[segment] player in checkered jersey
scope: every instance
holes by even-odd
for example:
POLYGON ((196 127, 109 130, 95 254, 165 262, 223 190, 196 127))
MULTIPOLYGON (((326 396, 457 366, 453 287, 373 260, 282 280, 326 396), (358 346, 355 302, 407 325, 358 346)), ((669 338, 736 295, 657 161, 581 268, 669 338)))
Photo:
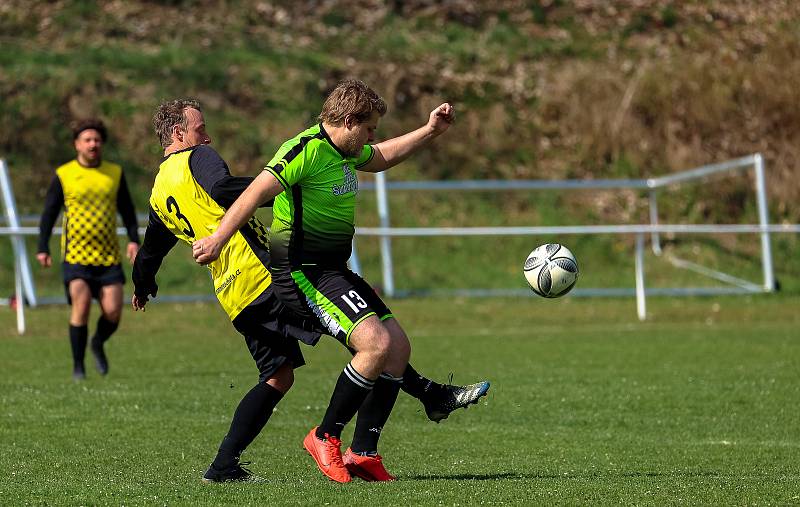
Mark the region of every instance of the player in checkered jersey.
POLYGON ((60 212, 64 208, 61 242, 63 277, 67 299, 71 306, 69 322, 69 335, 73 359, 73 379, 80 380, 85 378, 84 358, 88 335, 88 322, 92 298, 98 299, 102 312, 90 345, 100 375, 107 375, 109 367, 103 345, 118 328, 122 309, 124 276, 121 264, 121 255, 116 231, 118 211, 130 237, 125 253, 131 264, 139 250, 139 241, 135 211, 121 166, 102 159, 102 148, 107 136, 107 131, 102 121, 93 118, 76 121, 72 126, 76 158, 57 168, 46 196, 44 211, 41 216, 37 260, 45 268, 52 266, 49 244, 53 226, 60 212))

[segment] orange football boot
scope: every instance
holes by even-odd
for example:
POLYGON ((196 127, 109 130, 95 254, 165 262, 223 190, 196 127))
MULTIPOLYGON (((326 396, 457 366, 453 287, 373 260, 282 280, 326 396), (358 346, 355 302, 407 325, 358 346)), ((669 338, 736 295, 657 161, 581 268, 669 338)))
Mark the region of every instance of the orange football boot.
POLYGON ((315 433, 318 427, 313 427, 304 440, 302 444, 315 461, 318 467, 323 474, 332 480, 341 483, 347 483, 352 481, 351 476, 343 462, 340 448, 342 443, 337 437, 330 437, 326 434, 324 440, 317 438, 315 433))
POLYGON ((348 448, 343 458, 345 466, 351 475, 356 476, 368 482, 381 481, 393 481, 397 478, 388 473, 382 463, 382 458, 380 455, 370 456, 364 456, 354 453, 348 448))

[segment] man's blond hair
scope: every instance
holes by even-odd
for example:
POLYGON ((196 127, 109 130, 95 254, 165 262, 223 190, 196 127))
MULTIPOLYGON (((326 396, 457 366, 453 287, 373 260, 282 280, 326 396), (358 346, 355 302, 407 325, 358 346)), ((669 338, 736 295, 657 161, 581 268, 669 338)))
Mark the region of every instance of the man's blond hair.
POLYGON ((381 117, 387 112, 387 106, 383 99, 362 81, 354 79, 349 79, 340 82, 326 98, 319 116, 319 121, 335 126, 342 126, 346 115, 352 115, 358 123, 364 123, 369 119, 373 111, 377 111, 381 117))
POLYGON ((180 125, 184 132, 188 129, 188 119, 184 111, 188 108, 192 108, 202 112, 200 104, 197 100, 188 98, 177 99, 164 102, 159 105, 156 112, 153 117, 153 124, 155 132, 158 137, 163 148, 169 147, 172 143, 172 130, 175 125, 180 125))

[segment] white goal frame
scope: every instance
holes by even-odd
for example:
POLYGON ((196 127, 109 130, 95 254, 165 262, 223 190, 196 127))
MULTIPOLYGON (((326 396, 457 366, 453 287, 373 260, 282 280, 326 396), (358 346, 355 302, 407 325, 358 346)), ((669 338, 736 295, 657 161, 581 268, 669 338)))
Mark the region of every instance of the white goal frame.
MULTIPOLYGON (((764 162, 761 153, 700 167, 657 178, 634 179, 562 180, 484 180, 388 182, 384 173, 377 173, 375 182, 362 183, 359 188, 376 191, 377 207, 380 227, 358 227, 355 234, 363 236, 378 236, 380 244, 383 290, 389 296, 407 296, 420 292, 402 291, 395 287, 391 242, 391 237, 476 236, 618 234, 635 235, 635 288, 576 288, 570 294, 576 296, 636 296, 638 318, 646 320, 646 295, 668 295, 677 296, 773 292, 775 287, 770 234, 778 232, 799 233, 799 224, 769 224, 764 162), (649 191, 649 224, 512 227, 427 227, 399 228, 390 226, 389 191, 486 191, 509 190, 554 190, 584 189, 638 189, 649 191), (701 287, 645 288, 644 253, 646 236, 650 237, 653 253, 662 256, 660 235, 665 233, 711 234, 720 233, 754 233, 760 236, 763 280, 758 284, 672 256, 665 257, 673 266, 690 270, 730 285, 721 288, 701 287), (742 171, 753 169, 758 220, 758 224, 658 224, 658 191, 668 186, 688 181, 705 179, 718 174, 742 171)), ((432 289, 424 293, 469 296, 514 296, 530 294, 527 289, 432 289)))
MULTIPOLYGON (((374 182, 361 182, 360 190, 374 190, 376 194, 380 227, 356 227, 357 236, 375 236, 379 238, 384 293, 390 297, 404 297, 414 293, 395 288, 391 237, 458 236, 473 236, 619 234, 635 236, 635 288, 576 288, 569 296, 636 296, 637 314, 640 320, 646 320, 646 296, 651 295, 682 296, 773 292, 775 288, 770 239, 771 233, 800 233, 800 224, 769 224, 763 157, 759 153, 733 160, 705 166, 657 178, 638 179, 560 180, 481 180, 388 182, 384 173, 378 173, 374 182), (638 189, 649 191, 649 224, 510 227, 433 227, 399 228, 390 226, 389 191, 486 191, 509 190, 547 190, 551 189, 638 189), (664 257, 676 267, 690 270, 728 284, 724 287, 645 288, 644 255, 646 239, 649 235, 653 253, 662 255, 660 235, 666 233, 711 234, 718 233, 752 233, 760 236, 763 279, 760 284, 671 256, 664 257), (758 219, 758 224, 660 224, 658 218, 658 192, 665 187, 687 181, 707 178, 722 173, 738 172, 753 169, 758 219)), ((25 303, 32 307, 45 303, 62 302, 51 298, 37 298, 24 237, 38 235, 38 227, 22 226, 16 205, 6 162, 0 158, 0 197, 4 210, 4 225, 0 225, 0 236, 9 236, 12 242, 14 261, 17 328, 21 335, 25 330, 25 303)), ((428 293, 484 297, 491 296, 515 296, 532 294, 526 289, 475 289, 432 290, 428 293)), ((159 301, 192 301, 214 299, 208 294, 159 297, 159 301)), ((354 245, 351 267, 360 273, 360 264, 354 245)), ((10 304, 12 300, 0 298, 0 306, 10 304)), ((127 233, 121 226, 117 231, 120 236, 127 233)), ((54 228, 54 235, 61 234, 60 228, 54 228)), ((144 234, 145 227, 139 227, 140 234, 144 234)))

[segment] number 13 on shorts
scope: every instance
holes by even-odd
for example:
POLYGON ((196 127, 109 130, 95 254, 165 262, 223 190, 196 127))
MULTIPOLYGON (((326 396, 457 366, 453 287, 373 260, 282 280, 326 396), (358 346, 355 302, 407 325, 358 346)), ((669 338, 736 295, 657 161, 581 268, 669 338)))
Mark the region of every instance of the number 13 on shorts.
POLYGON ((354 290, 351 290, 346 294, 341 295, 342 300, 357 314, 361 310, 366 309, 368 306, 367 302, 354 290))

